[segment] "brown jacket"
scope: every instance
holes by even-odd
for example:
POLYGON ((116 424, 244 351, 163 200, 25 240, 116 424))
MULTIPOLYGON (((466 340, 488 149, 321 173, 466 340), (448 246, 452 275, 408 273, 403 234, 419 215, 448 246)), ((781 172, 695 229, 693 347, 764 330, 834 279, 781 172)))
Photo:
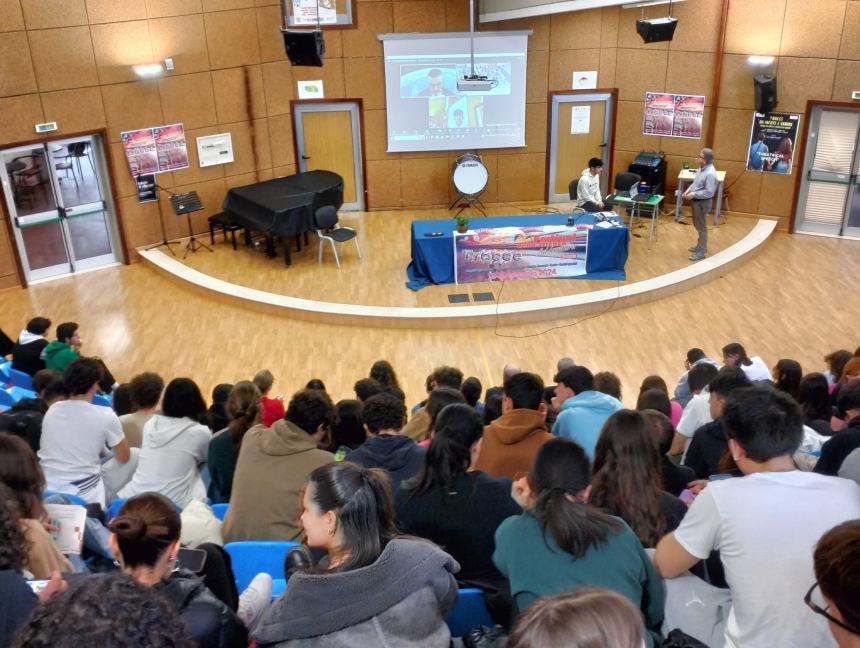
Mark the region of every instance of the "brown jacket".
POLYGON ((300 493, 308 474, 318 467, 334 460, 332 453, 318 449, 313 437, 288 421, 282 419, 269 428, 259 425, 254 426, 244 436, 235 471, 229 508, 222 527, 223 542, 247 540, 297 540, 300 534, 297 522, 300 493))
POLYGON ((418 442, 425 440, 429 435, 430 417, 425 406, 415 411, 408 423, 404 427, 401 434, 410 438, 418 442))
POLYGON ((481 449, 475 468, 496 477, 514 478, 515 473, 522 471, 530 471, 534 458, 541 445, 554 437, 547 430, 545 423, 545 415, 539 411, 527 409, 513 409, 492 422, 489 426, 485 427, 481 449))

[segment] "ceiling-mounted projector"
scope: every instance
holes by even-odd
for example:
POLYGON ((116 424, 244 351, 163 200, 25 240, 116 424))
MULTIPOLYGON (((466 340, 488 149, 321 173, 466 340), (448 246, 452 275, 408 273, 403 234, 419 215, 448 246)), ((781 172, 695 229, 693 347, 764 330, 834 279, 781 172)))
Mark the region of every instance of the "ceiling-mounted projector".
POLYGON ((473 75, 474 76, 465 76, 464 78, 457 81, 457 88, 458 92, 472 92, 489 91, 496 87, 499 82, 495 79, 489 79, 489 77, 473 75))
POLYGON ((672 40, 678 22, 677 18, 669 16, 668 17, 653 19, 643 19, 637 20, 636 27, 637 33, 642 37, 644 42, 648 43, 668 41, 672 40))

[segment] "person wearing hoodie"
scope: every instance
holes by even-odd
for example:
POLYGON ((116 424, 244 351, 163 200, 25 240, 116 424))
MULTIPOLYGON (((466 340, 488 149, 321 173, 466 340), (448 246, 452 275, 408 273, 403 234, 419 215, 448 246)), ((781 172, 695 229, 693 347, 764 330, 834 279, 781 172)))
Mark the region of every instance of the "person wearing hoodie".
POLYGON ((51 325, 51 321, 43 317, 35 317, 28 322, 25 329, 21 331, 17 341, 12 348, 12 368, 33 376, 39 371, 45 368, 45 363, 41 355, 43 351, 48 345, 48 341, 45 336, 51 325))
MULTIPOLYGON (((245 625, 236 613, 220 600, 191 571, 174 568, 180 546, 181 518, 170 500, 156 493, 146 493, 134 497, 124 504, 109 526, 111 533, 109 544, 121 571, 139 584, 156 592, 181 619, 186 634, 199 648, 245 648, 248 644, 248 633, 245 625)), ((251 624, 255 615, 246 613, 240 600, 240 614, 251 624)))
POLYGON ((613 204, 611 198, 602 199, 600 189, 600 173, 603 167, 603 161, 599 158, 590 158, 588 168, 583 171, 577 185, 577 206, 589 212, 610 211, 613 204))
POLYGON ((694 471, 697 479, 707 479, 711 476, 723 472, 720 467, 721 460, 728 451, 728 440, 721 419, 727 400, 735 389, 752 386, 751 382, 740 367, 722 367, 717 375, 708 385, 709 395, 709 410, 712 421, 703 425, 696 430, 685 455, 683 463, 694 471))
POLYGON ((305 389, 294 394, 287 407, 285 418, 275 422, 269 429, 260 423, 245 431, 233 478, 229 508, 222 526, 222 534, 225 542, 245 540, 297 540, 302 533, 298 525, 299 500, 306 476, 316 468, 334 460, 333 454, 317 447, 325 445, 335 418, 335 408, 329 396, 323 391, 305 389))
POLYGON ((58 325, 56 331, 57 339, 51 342, 45 346, 41 356, 46 368, 61 372, 73 361, 81 356, 80 351, 82 344, 82 340, 79 334, 79 324, 72 322, 66 322, 58 325))
POLYGON ((509 377, 503 386, 502 415, 485 428, 481 448, 474 468, 495 477, 507 477, 513 479, 518 472, 528 471, 541 445, 552 438, 545 425, 547 407, 543 400, 543 380, 534 373, 522 372, 509 377))
POLYGON ((200 465, 205 463, 212 434, 208 427, 202 423, 206 413, 206 404, 197 385, 190 378, 176 378, 169 383, 164 392, 161 411, 148 420, 144 426, 142 443, 139 454, 138 465, 130 482, 119 491, 119 497, 126 498, 146 492, 161 493, 182 510, 193 500, 206 501, 206 491, 200 472, 200 465))
POLYGON ((330 463, 310 472, 303 498, 301 521, 310 547, 324 550, 327 554, 322 565, 293 573, 285 593, 264 612, 253 635, 257 647, 301 648, 306 647, 350 648, 354 646, 395 646, 399 648, 449 648, 452 636, 444 620, 458 599, 458 589, 454 576, 459 569, 457 562, 432 542, 398 536, 393 519, 391 496, 384 470, 366 469, 348 461, 330 463))
POLYGON ((573 440, 583 447, 593 461, 597 441, 604 423, 614 412, 621 410, 623 406, 619 400, 609 395, 594 390, 594 377, 590 370, 580 365, 558 372, 554 378, 557 384, 555 400, 559 413, 552 430, 552 435, 573 440))
POLYGON ((396 495, 402 483, 416 475, 423 469, 426 449, 419 446, 403 432, 407 414, 405 403, 391 393, 381 393, 371 397, 364 402, 362 413, 362 421, 368 438, 365 442, 346 456, 346 460, 360 465, 366 468, 382 468, 388 472, 391 484, 391 492, 396 495))

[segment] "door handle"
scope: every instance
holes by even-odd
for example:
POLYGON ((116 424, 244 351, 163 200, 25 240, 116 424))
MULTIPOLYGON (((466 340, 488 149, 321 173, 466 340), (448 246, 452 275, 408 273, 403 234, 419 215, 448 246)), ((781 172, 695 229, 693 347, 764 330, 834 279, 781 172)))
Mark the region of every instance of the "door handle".
POLYGON ((303 155, 300 157, 304 160, 308 160, 311 159, 310 156, 303 155))
POLYGON ((603 143, 599 146, 602 148, 604 148, 608 147, 608 143, 603 143))

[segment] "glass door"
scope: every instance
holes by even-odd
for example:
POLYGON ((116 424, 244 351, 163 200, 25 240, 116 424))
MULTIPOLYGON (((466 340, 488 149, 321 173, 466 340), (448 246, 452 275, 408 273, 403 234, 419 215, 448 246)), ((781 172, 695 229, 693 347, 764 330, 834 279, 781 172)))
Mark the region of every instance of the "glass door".
POLYGON ((860 188, 858 184, 858 172, 860 168, 860 156, 858 152, 858 139, 860 135, 860 110, 817 107, 813 110, 805 158, 795 226, 797 232, 826 234, 840 236, 860 236, 860 188))
POLYGON ((17 244, 27 282, 120 262, 116 225, 106 181, 107 175, 100 139, 95 136, 84 136, 2 151, 3 167, 0 172, 17 244))

